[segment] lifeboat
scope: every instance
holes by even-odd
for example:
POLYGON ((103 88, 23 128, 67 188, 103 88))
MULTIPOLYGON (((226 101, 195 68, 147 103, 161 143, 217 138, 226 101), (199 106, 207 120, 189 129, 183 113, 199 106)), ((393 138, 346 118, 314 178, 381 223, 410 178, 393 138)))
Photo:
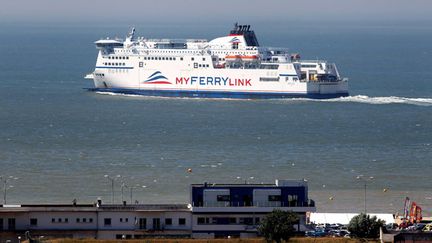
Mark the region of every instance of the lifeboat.
POLYGON ((225 55, 225 60, 230 61, 241 61, 239 60, 246 61, 251 61, 258 60, 258 55, 227 55, 226 57, 225 55))

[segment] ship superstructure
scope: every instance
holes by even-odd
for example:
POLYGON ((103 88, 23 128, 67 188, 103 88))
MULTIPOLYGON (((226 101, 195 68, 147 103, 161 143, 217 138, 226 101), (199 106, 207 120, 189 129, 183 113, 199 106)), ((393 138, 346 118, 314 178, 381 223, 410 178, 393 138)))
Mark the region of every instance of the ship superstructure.
POLYGON ((202 39, 148 39, 141 37, 135 38, 135 28, 128 35, 125 40, 115 39, 102 39, 95 42, 99 52, 94 72, 90 76, 94 81, 95 87, 92 91, 110 92, 156 96, 181 97, 236 98, 287 98, 296 97, 319 98, 334 98, 348 95, 348 81, 340 77, 336 65, 323 60, 303 61, 298 54, 290 54, 287 49, 277 48, 261 47, 254 32, 249 25, 239 25, 235 24, 234 29, 230 31, 229 35, 217 38, 209 41, 202 39))

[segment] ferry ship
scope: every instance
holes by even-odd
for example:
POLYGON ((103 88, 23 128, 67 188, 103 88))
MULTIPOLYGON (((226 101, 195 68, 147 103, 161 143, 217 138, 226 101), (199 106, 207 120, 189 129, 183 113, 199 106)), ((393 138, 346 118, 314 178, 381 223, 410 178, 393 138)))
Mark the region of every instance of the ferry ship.
POLYGON ((348 80, 341 77, 335 64, 322 60, 301 60, 299 54, 292 54, 284 48, 261 47, 255 34, 249 25, 240 25, 236 24, 229 34, 209 41, 204 39, 148 39, 141 37, 135 37, 135 28, 130 31, 125 39, 102 39, 95 42, 96 47, 99 51, 94 72, 85 77, 93 80, 95 87, 88 90, 94 91, 153 96, 176 97, 231 98, 257 99, 262 98, 314 98, 321 99, 348 96, 348 80))

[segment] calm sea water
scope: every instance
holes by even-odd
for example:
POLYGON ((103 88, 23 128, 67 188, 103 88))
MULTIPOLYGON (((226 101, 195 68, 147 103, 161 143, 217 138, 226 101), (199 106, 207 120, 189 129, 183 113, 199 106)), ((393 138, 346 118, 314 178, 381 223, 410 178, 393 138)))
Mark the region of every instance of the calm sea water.
MULTIPOLYGON (((133 199, 145 203, 188 202, 189 184, 205 182, 269 183, 278 178, 309 180, 311 198, 317 201, 318 210, 322 212, 355 212, 363 209, 363 184, 355 179, 358 174, 375 177, 368 184, 368 211, 393 213, 401 210, 405 196, 409 196, 423 206, 427 216, 431 214, 432 202, 431 176, 432 172, 432 45, 432 26, 424 24, 295 24, 254 24, 261 46, 288 47, 308 59, 323 58, 336 62, 342 75, 350 78, 351 97, 326 101, 299 99, 277 100, 218 100, 154 98, 106 95, 87 92, 83 88, 92 87, 92 83, 82 77, 94 67, 97 52, 92 42, 106 36, 124 36, 130 25, 16 25, 1 24, 0 32, 0 175, 19 177, 8 182, 7 203, 44 203, 48 202, 69 203, 75 198, 80 202, 93 202, 98 197, 110 202, 111 185, 104 175, 121 175, 128 185, 140 184, 147 187, 134 189, 133 199)), ((232 26, 223 24, 209 25, 157 25, 141 24, 136 26, 138 34, 148 37, 211 38, 226 34, 232 26)), ((115 196, 117 203, 121 201, 120 182, 116 182, 115 196)), ((123 197, 129 201, 129 190, 125 189, 123 197)))

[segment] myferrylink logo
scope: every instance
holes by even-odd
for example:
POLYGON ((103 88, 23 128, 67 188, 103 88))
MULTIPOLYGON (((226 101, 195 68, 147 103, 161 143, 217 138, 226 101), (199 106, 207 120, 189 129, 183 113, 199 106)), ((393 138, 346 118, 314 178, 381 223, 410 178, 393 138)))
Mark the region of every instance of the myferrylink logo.
POLYGON ((193 76, 189 77, 176 77, 176 84, 189 85, 193 85, 198 84, 201 86, 252 86, 251 83, 251 79, 236 79, 238 78, 233 79, 228 77, 217 77, 197 76, 193 76))

